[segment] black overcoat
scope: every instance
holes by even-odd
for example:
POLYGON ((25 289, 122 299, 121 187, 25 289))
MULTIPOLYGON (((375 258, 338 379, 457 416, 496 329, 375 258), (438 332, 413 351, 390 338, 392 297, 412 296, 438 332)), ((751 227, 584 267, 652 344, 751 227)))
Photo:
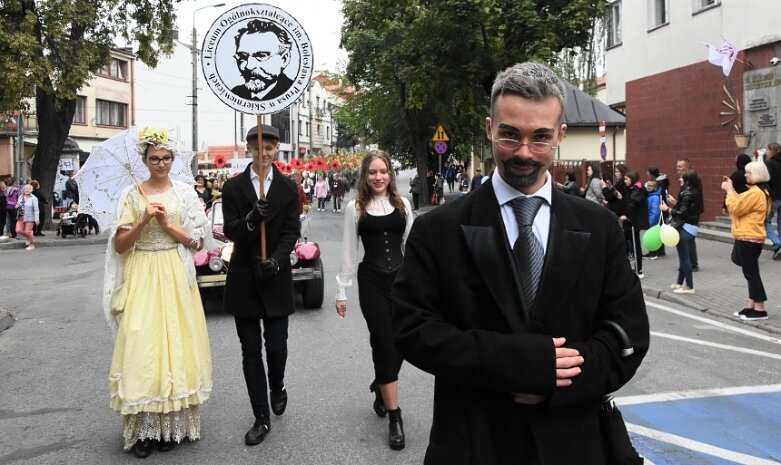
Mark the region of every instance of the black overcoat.
POLYGON ((266 244, 267 256, 276 260, 280 267, 279 271, 272 279, 260 280, 252 272, 253 258, 261 255, 259 226, 253 231, 248 230, 245 218, 258 198, 250 177, 251 163, 242 173, 226 181, 222 189, 222 197, 225 235, 235 243, 228 271, 224 295, 224 308, 226 312, 242 317, 279 317, 291 315, 295 309, 290 260, 290 254, 299 236, 300 228, 298 191, 295 183, 281 173, 272 164, 273 178, 266 197, 269 202, 269 215, 266 222, 266 244))
POLYGON ((623 386, 635 374, 649 346, 649 327, 641 286, 626 257, 622 228, 608 209, 589 201, 553 190, 550 232, 542 278, 534 307, 529 309, 524 300, 492 183, 487 181, 479 190, 417 218, 406 243, 405 258, 393 287, 395 341, 406 360, 435 376, 433 421, 425 464, 525 464, 523 457, 538 455, 541 465, 604 464, 597 412, 600 397, 623 386), (556 389, 553 337, 566 337, 568 346, 579 350, 585 361, 571 386, 556 389), (613 334, 597 326, 600 319, 614 320, 626 330, 634 345, 635 355, 620 359, 618 342, 613 334), (544 395, 548 401, 534 406, 522 406, 513 402, 512 392, 544 395))

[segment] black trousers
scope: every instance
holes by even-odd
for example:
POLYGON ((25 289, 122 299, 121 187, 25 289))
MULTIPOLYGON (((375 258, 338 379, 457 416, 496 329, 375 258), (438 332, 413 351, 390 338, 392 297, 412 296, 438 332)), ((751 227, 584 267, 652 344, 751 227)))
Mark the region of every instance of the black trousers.
POLYGON ((398 374, 403 360, 394 343, 392 329, 392 309, 391 288, 397 272, 386 273, 362 262, 358 268, 357 275, 360 307, 368 326, 375 374, 375 381, 379 384, 387 384, 398 380, 398 374))
POLYGON ((416 210, 419 209, 419 194, 417 193, 412 193, 413 204, 413 208, 416 210))
POLYGON ((749 298, 756 302, 765 302, 767 298, 760 274, 758 263, 758 259, 763 249, 763 244, 740 240, 736 240, 733 247, 732 258, 733 263, 741 267, 748 286, 749 298))
POLYGON ((274 318, 254 318, 234 317, 237 331, 241 345, 243 371, 254 415, 257 418, 270 416, 268 389, 279 390, 284 386, 284 378, 287 355, 288 317, 274 318), (264 339, 268 369, 268 383, 264 367, 262 350, 264 339), (261 336, 261 321, 263 328, 263 336, 261 336))

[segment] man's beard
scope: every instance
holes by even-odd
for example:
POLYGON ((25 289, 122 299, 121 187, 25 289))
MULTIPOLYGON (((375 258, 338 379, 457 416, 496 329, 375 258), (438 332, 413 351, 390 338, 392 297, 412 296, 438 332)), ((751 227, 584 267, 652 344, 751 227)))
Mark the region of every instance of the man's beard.
POLYGON ((265 89, 275 82, 277 77, 270 75, 259 69, 254 70, 246 69, 241 70, 241 74, 245 81, 245 87, 252 92, 259 92, 265 89))
POLYGON ((542 170, 546 168, 543 163, 533 160, 520 160, 516 158, 511 158, 503 161, 502 162, 504 169, 504 179, 509 185, 518 190, 534 185, 538 180, 542 170), (524 168, 529 167, 533 169, 533 171, 526 175, 515 175, 511 169, 513 167, 524 168))

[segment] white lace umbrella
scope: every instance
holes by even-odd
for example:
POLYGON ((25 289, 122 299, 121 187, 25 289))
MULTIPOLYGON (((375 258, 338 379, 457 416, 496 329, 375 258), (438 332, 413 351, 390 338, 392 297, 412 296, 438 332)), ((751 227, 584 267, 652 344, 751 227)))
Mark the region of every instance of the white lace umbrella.
MULTIPOLYGON (((109 231, 112 227, 120 195, 126 186, 146 180, 149 176, 149 172, 136 150, 139 128, 133 127, 94 147, 90 155, 75 177, 78 184, 80 201, 78 212, 89 214, 97 220, 101 231, 109 231)), ((194 153, 190 151, 178 151, 170 173, 171 178, 194 186, 194 179, 190 166, 194 153)))

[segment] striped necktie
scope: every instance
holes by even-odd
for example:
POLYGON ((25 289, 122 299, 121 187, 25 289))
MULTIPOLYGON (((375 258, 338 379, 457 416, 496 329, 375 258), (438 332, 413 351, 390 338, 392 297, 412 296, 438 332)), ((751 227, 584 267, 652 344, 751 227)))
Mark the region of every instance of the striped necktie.
POLYGON ((532 226, 537 212, 545 200, 540 197, 521 197, 512 200, 511 204, 518 227, 518 237, 513 247, 513 253, 518 265, 522 289, 527 302, 531 308, 534 304, 544 262, 544 249, 533 232, 532 226))

